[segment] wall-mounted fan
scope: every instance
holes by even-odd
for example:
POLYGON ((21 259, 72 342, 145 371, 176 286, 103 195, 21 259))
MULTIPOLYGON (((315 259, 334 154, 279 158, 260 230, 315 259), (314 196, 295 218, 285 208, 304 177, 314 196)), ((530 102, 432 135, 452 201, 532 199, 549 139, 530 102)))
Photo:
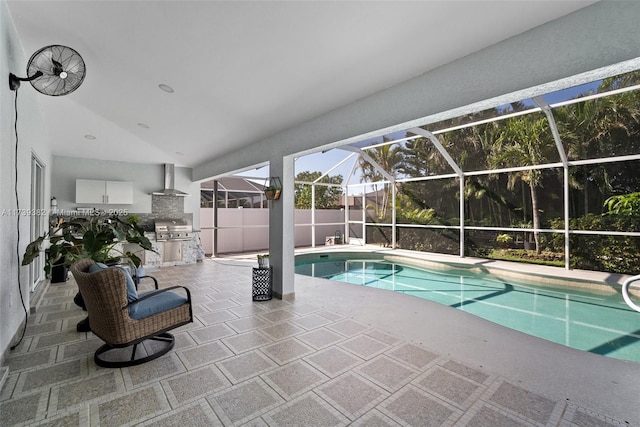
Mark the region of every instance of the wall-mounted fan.
MULTIPOLYGON (((18 90, 22 81, 29 81, 36 90, 46 95, 55 96, 67 95, 77 89, 83 82, 86 72, 85 64, 81 56, 75 50, 65 46, 57 45, 50 45, 39 50, 32 55, 27 64, 27 77, 22 78, 10 73, 9 78, 9 88, 15 92, 15 120, 14 124, 15 136, 14 168, 15 176, 14 186, 16 209, 20 211, 18 183, 18 154, 19 150, 18 127, 18 110, 17 106, 18 90)), ((18 265, 17 272, 17 285, 25 316, 24 326, 18 342, 10 347, 12 351, 21 343, 25 333, 28 319, 28 313, 23 296, 21 280, 21 269, 18 265)), ((16 255, 19 260, 20 236, 20 215, 18 215, 16 226, 16 255)))
POLYGON ((28 61, 27 68, 27 77, 21 78, 11 73, 9 76, 9 83, 10 89, 14 91, 18 89, 21 81, 29 81, 36 90, 46 95, 55 96, 67 95, 77 89, 82 83, 85 77, 86 71, 85 63, 80 55, 74 49, 60 45, 49 45, 35 52, 28 61))

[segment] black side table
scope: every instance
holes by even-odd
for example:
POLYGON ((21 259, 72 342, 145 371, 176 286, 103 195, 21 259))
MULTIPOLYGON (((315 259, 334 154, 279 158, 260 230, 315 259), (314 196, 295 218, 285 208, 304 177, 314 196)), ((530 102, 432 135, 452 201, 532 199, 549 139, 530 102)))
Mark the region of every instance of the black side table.
POLYGON ((272 299, 272 266, 264 267, 253 268, 252 283, 252 297, 253 301, 266 301, 272 299))

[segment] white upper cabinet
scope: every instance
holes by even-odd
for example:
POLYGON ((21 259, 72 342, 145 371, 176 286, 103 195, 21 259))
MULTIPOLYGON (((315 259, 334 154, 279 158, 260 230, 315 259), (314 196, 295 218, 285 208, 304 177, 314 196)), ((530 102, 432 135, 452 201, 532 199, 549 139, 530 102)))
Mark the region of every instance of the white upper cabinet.
POLYGON ((131 182, 109 181, 102 181, 78 179, 76 182, 76 203, 83 204, 133 204, 133 185, 131 182))
POLYGON ((105 181, 106 191, 106 204, 133 204, 133 186, 132 182, 105 181))

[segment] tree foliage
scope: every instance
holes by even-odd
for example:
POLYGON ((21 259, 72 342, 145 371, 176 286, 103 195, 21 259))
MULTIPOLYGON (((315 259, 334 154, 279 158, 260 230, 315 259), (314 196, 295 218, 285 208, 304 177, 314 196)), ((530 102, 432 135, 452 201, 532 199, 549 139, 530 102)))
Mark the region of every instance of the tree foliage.
MULTIPOLYGON (((582 235, 572 234, 570 238, 571 253, 570 260, 571 268, 578 269, 602 271, 634 275, 638 273, 640 258, 640 239, 628 236, 606 235, 582 235)), ((570 221, 570 228, 575 230, 598 231, 606 230, 619 231, 640 230, 640 218, 626 215, 603 215, 589 214, 570 221)), ((561 252, 564 245, 564 235, 557 234, 552 237, 549 242, 550 249, 561 252)), ((553 220, 552 227, 563 227, 563 220, 553 220)))
MULTIPOLYGON (((429 124, 424 127, 433 133, 455 163, 465 172, 463 191, 460 195, 460 177, 430 138, 418 137, 400 143, 379 146, 367 151, 381 169, 397 179, 410 178, 399 183, 389 183, 377 168, 362 159, 360 165, 364 181, 371 183, 375 191, 369 196, 377 222, 390 222, 392 184, 396 189, 396 218, 399 224, 459 224, 460 198, 464 200, 465 226, 529 228, 536 230, 556 229, 565 216, 564 191, 565 182, 569 183, 567 206, 572 228, 585 226, 580 218, 599 231, 638 231, 637 225, 628 221, 594 220, 589 215, 627 216, 636 217, 640 211, 640 176, 637 159, 622 158, 617 161, 598 162, 589 160, 640 154, 640 91, 634 90, 555 107, 552 112, 558 130, 560 147, 570 162, 588 160, 580 165, 569 164, 566 182, 559 152, 547 117, 541 112, 511 116, 502 120, 486 120, 536 107, 529 102, 522 102, 429 124), (508 172, 466 174, 470 172, 496 169, 511 168, 508 172), (554 163, 559 166, 542 168, 538 166, 554 163), (472 126, 465 126, 473 122, 481 122, 472 126)), ((612 272, 628 271, 621 265, 630 262, 640 269, 640 258, 633 247, 601 250, 601 246, 591 255, 580 245, 587 240, 606 242, 608 237, 595 235, 585 239, 572 237, 571 256, 584 259, 576 265, 605 267, 612 272), (631 255, 633 261, 621 261, 623 254, 631 255), (616 258, 622 267, 616 270, 616 258)), ((427 250, 455 248, 455 239, 441 235, 434 229, 423 232, 416 228, 399 228, 398 240, 405 249, 427 250)), ((576 98, 640 83, 640 71, 603 80, 597 89, 589 93, 579 94, 576 98)), ((564 244, 554 245, 557 239, 564 240, 564 234, 532 233, 513 232, 514 237, 533 234, 537 253, 551 249, 564 252, 564 244)), ((497 232, 477 231, 471 239, 469 231, 465 242, 479 250, 496 244, 497 232)), ((390 236, 387 229, 379 227, 371 236, 388 245, 390 236)), ((611 238, 626 245, 635 239, 611 238)))
POLYGON ((302 182, 307 183, 314 182, 323 175, 321 172, 310 172, 306 171, 298 174, 295 179, 294 189, 295 193, 295 208, 300 209, 311 209, 312 205, 312 191, 315 191, 315 209, 333 209, 340 208, 342 204, 341 196, 343 195, 343 190, 341 186, 343 179, 342 175, 326 176, 319 180, 318 183, 329 184, 336 184, 335 186, 315 185, 315 190, 312 190, 312 185, 300 183, 302 182))
POLYGON ((390 207, 392 192, 392 187, 395 186, 395 182, 389 182, 382 172, 383 171, 395 179, 404 162, 403 150, 400 146, 388 144, 380 147, 369 150, 366 153, 374 160, 376 166, 361 156, 359 164, 362 174, 362 181, 370 182, 374 183, 375 193, 375 203, 367 207, 375 210, 378 219, 385 218, 390 207))
POLYGON ((604 206, 607 212, 611 214, 631 216, 636 217, 640 217, 640 192, 636 192, 628 194, 612 196, 605 201, 604 206))

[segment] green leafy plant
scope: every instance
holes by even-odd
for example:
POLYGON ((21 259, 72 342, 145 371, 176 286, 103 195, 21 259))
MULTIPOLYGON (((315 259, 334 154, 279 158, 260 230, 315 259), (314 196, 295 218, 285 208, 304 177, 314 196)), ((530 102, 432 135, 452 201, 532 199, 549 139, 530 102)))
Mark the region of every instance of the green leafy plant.
POLYGON ((281 188, 280 190, 279 188, 272 186, 265 188, 264 193, 265 193, 265 197, 269 200, 278 200, 280 196, 281 192, 281 188))
MULTIPOLYGON (((612 273, 636 275, 640 268, 640 239, 632 236, 620 236, 613 233, 602 235, 570 235, 570 268, 575 269, 593 270, 612 273)), ((588 214, 582 217, 570 219, 569 228, 573 230, 596 231, 624 231, 640 229, 640 217, 627 215, 603 214, 588 214)), ((564 235, 560 233, 554 233, 549 243, 550 250, 560 253, 564 253, 564 235)), ((561 229, 565 226, 563 219, 557 218, 550 221, 552 229, 561 229)))
POLYGON ((149 239, 144 236, 144 230, 139 227, 137 218, 131 217, 125 221, 116 216, 97 216, 86 218, 76 218, 70 221, 60 223, 57 227, 29 244, 25 250, 22 265, 29 265, 42 252, 43 246, 48 239, 50 246, 46 248, 47 260, 45 270, 48 275, 53 265, 62 263, 68 265, 81 258, 90 258, 97 262, 109 263, 117 260, 121 257, 126 257, 138 268, 141 263, 140 258, 131 252, 124 252, 118 248, 120 243, 136 243, 145 250, 154 251, 149 239))
POLYGON ((637 192, 628 194, 612 196, 605 200, 604 207, 607 211, 606 213, 611 214, 634 216, 640 216, 640 192, 637 192))
POLYGON ((267 267, 269 264, 269 255, 268 253, 266 254, 258 254, 257 257, 259 267, 267 267))
POLYGON ((507 244, 511 243, 513 240, 512 236, 508 234, 499 234, 496 238, 496 240, 498 243, 507 244))
POLYGON ((413 209, 407 209, 400 212, 400 216, 407 221, 412 224, 429 224, 436 218, 436 213, 434 209, 425 209, 415 208, 413 209))
POLYGON ((269 177, 265 179, 264 190, 265 197, 269 200, 278 200, 281 194, 282 186, 280 179, 277 177, 269 177))

